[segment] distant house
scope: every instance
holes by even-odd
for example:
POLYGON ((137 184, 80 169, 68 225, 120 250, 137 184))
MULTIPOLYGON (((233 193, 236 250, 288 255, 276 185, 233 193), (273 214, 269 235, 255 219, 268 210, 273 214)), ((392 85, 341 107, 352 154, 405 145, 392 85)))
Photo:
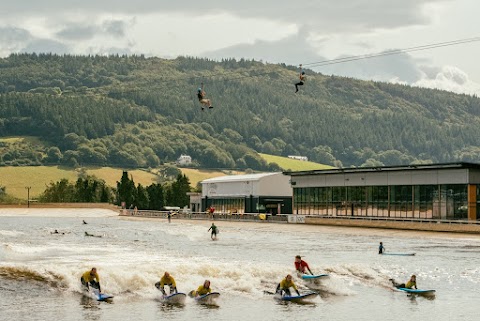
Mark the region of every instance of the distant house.
POLYGON ((304 156, 288 155, 288 158, 302 161, 308 161, 308 157, 304 156))
POLYGON ((192 159, 191 156, 182 154, 177 160, 177 164, 182 166, 189 165, 192 163, 192 159))

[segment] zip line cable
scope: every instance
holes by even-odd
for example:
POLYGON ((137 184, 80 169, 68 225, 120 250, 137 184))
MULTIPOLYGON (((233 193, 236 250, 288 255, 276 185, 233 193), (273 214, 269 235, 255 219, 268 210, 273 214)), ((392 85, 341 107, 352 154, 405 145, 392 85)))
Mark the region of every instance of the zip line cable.
POLYGON ((473 38, 463 39, 452 41, 419 46, 401 49, 391 50, 378 53, 374 54, 369 54, 339 58, 328 60, 303 64, 303 66, 311 66, 315 67, 336 64, 353 61, 373 58, 412 52, 428 50, 437 48, 469 43, 476 42, 480 41, 480 37, 475 37, 473 38))
MULTIPOLYGON (((400 54, 405 53, 429 50, 439 48, 471 43, 480 41, 480 37, 474 37, 470 38, 467 38, 450 41, 417 46, 400 49, 391 50, 382 52, 362 55, 358 55, 313 62, 302 64, 302 66, 319 67, 345 63, 355 61, 400 54)), ((199 79, 206 80, 204 79, 222 78, 228 81, 261 76, 272 74, 272 71, 246 75, 241 75, 240 74, 250 71, 245 70, 243 71, 237 71, 218 73, 213 75, 203 76, 198 75, 185 77, 160 77, 165 80, 174 78, 177 80, 195 80, 199 79), (240 75, 238 77, 229 77, 230 75, 240 75)), ((138 91, 138 89, 130 90, 124 90, 121 92, 130 91, 138 91)))

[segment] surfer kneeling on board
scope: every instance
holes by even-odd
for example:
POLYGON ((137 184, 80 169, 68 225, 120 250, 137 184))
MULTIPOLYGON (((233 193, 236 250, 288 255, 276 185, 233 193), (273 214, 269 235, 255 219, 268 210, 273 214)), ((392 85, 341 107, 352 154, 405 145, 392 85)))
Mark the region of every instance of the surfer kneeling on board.
POLYGON ((290 287, 293 287, 298 295, 300 296, 300 294, 297 288, 292 279, 292 277, 289 273, 278 285, 275 292, 278 293, 283 296, 291 296, 290 287))
POLYGON ((170 289, 170 293, 168 294, 178 293, 176 286, 176 283, 173 277, 167 272, 165 272, 159 282, 155 283, 155 285, 161 292, 162 290, 163 295, 166 296, 166 293, 164 289, 165 286, 168 285, 170 289))
POLYGON ((295 258, 295 267, 297 271, 303 274, 306 274, 306 270, 308 270, 311 275, 313 275, 313 273, 310 269, 308 263, 303 260, 302 260, 300 255, 297 255, 295 258))
POLYGON ((417 288, 416 279, 416 275, 412 275, 410 279, 406 284, 404 283, 400 284, 396 283, 394 279, 390 279, 394 287, 398 288, 402 288, 413 289, 411 288, 419 289, 417 288))
POLYGON ((209 293, 211 293, 210 282, 209 280, 205 280, 202 286, 201 284, 196 291, 194 290, 193 290, 188 294, 192 297, 195 297, 205 295, 209 293))
POLYGON ((84 287, 86 287, 87 292, 88 291, 90 286, 93 288, 98 289, 101 293, 101 289, 99 281, 99 276, 95 267, 94 266, 91 270, 84 273, 81 278, 81 282, 84 287))

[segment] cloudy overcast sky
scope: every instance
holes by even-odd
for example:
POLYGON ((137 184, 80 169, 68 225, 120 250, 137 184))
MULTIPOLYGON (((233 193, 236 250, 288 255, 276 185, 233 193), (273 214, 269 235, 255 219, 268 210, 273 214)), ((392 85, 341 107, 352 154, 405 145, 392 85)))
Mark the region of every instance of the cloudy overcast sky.
MULTIPOLYGON (((240 1, 218 0, 138 0, 134 1, 112 0, 21 0, 2 3, 0 10, 0 56, 4 57, 13 52, 43 52, 85 54, 135 53, 170 58, 180 55, 201 56, 219 59, 223 57, 250 58, 276 63, 281 62, 295 65, 348 56, 372 53, 480 36, 480 24, 477 17, 480 10, 480 1, 476 0, 276 0, 244 0, 240 1)), ((314 69, 323 73, 394 82, 444 89, 463 93, 480 94, 480 64, 476 61, 480 55, 480 41, 468 44, 335 65, 314 69)))

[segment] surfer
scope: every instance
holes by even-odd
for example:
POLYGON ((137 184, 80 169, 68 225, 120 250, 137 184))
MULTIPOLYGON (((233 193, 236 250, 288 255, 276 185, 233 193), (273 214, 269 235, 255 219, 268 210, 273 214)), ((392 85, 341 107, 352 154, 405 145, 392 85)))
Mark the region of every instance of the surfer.
POLYGON ((83 222, 84 226, 86 224, 88 224, 84 219, 83 222))
POLYGON ((383 254, 385 251, 385 247, 383 246, 383 242, 380 242, 379 246, 379 250, 378 254, 383 254))
POLYGON ((293 287, 298 295, 300 296, 300 294, 297 288, 292 279, 292 277, 289 273, 278 285, 275 292, 280 294, 283 296, 291 296, 290 287, 293 287))
POLYGON ((101 293, 101 289, 99 281, 99 276, 95 267, 92 268, 92 269, 84 273, 81 278, 81 282, 84 287, 86 287, 87 292, 88 291, 90 286, 93 288, 98 289, 101 293))
POLYGON ((90 234, 89 233, 85 231, 85 236, 90 237, 95 237, 100 238, 103 236, 90 234))
POLYGON ((300 255, 297 255, 295 258, 295 267, 297 271, 303 274, 306 274, 306 269, 311 273, 309 274, 313 275, 313 273, 310 269, 308 263, 303 260, 302 260, 300 255))
POLYGON ((398 288, 402 288, 413 289, 411 288, 419 289, 417 288, 416 279, 416 275, 412 275, 408 282, 406 284, 404 283, 400 284, 395 282, 395 280, 394 279, 390 279, 394 287, 398 288))
POLYGON ((170 293, 168 294, 178 293, 176 286, 176 283, 173 277, 167 272, 165 272, 159 282, 155 283, 155 285, 161 292, 162 290, 163 295, 166 296, 166 293, 164 289, 164 286, 168 285, 170 289, 170 293))
POLYGON ((217 226, 213 223, 212 224, 208 231, 212 230, 211 231, 211 239, 213 240, 217 238, 218 237, 216 237, 218 230, 217 226))
POLYGON ((209 293, 211 293, 210 282, 209 280, 205 280, 202 286, 201 284, 196 291, 194 290, 193 290, 188 294, 192 297, 195 297, 205 295, 209 293))
POLYGON ((56 228, 53 233, 52 231, 51 234, 59 234, 64 235, 65 233, 64 232, 60 233, 56 228))

